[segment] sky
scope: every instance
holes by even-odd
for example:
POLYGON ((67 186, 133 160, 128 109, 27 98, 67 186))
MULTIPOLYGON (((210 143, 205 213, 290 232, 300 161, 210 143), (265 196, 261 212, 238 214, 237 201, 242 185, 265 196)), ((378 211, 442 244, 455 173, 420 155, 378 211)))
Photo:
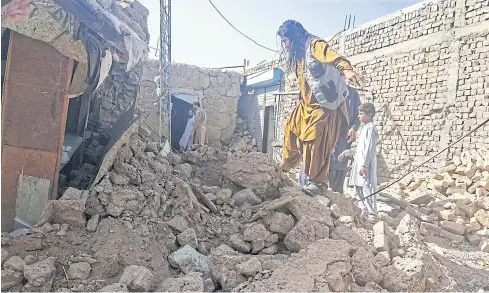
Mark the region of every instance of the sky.
MULTIPOLYGON (((228 0, 211 0, 214 4, 231 23, 245 34, 261 44, 272 49, 278 49, 280 44, 276 32, 278 28, 285 20, 293 19, 302 23, 306 30, 313 34, 321 37, 332 36, 343 29, 345 18, 347 14, 355 15, 355 26, 420 2, 420 0, 248 0, 244 1, 228 0)), ((211 68, 242 65, 245 58, 250 61, 250 65, 273 58, 276 54, 258 46, 235 31, 214 9, 208 0, 172 0, 172 61, 211 68)), ((150 10, 148 21, 150 37, 150 46, 156 48, 159 34, 159 0, 138 0, 150 10)), ((155 58, 155 51, 151 49, 150 58, 155 58)))

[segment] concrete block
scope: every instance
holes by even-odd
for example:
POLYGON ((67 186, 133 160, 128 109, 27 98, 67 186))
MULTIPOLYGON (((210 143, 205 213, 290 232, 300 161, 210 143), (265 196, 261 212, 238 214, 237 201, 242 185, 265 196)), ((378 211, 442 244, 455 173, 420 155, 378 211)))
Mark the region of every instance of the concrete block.
POLYGON ((440 235, 441 229, 437 224, 428 223, 426 222, 422 222, 420 225, 420 233, 424 235, 428 235, 426 234, 438 236, 440 235))
POLYGON ((442 229, 440 233, 440 236, 451 241, 458 242, 456 243, 461 243, 463 242, 465 238, 463 236, 457 235, 442 229))
POLYGON ((389 251, 389 239, 387 234, 388 228, 387 222, 381 221, 375 224, 373 228, 374 236, 373 244, 375 249, 377 249, 377 251, 389 251))
POLYGON ((466 229, 465 226, 460 224, 449 221, 444 221, 442 222, 441 223, 441 227, 442 229, 455 234, 458 235, 464 235, 466 229))

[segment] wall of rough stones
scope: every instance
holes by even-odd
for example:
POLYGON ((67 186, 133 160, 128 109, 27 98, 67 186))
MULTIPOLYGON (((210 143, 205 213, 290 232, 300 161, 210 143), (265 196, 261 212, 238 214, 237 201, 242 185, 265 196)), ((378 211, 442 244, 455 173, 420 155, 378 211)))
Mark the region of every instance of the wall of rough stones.
MULTIPOLYGON (((376 122, 380 135, 378 146, 379 168, 379 177, 384 181, 397 177, 410 167, 418 164, 445 147, 489 117, 489 78, 487 74, 489 67, 489 5, 487 1, 469 0, 429 0, 370 22, 348 31, 339 36, 337 47, 366 77, 365 88, 374 96, 374 103, 378 111, 376 122)), ((489 143, 489 125, 486 125, 441 156, 436 159, 428 168, 437 166, 443 158, 448 159, 464 150, 475 150, 489 143)), ((283 124, 297 101, 296 94, 281 97, 279 134, 283 137, 283 124)), ((296 90, 296 83, 293 77, 287 77, 286 82, 286 90, 296 90)), ((362 99, 367 98, 361 93, 362 99)))
MULTIPOLYGON (((196 66, 184 64, 174 63, 172 69, 172 92, 190 94, 198 97, 207 113, 207 129, 209 144, 214 145, 218 145, 229 142, 232 138, 236 123, 238 100, 241 94, 240 85, 241 87, 242 77, 239 73, 201 68, 196 66)), ((157 109, 154 105, 156 98, 156 85, 153 78, 158 75, 158 64, 157 60, 148 60, 144 66, 140 92, 138 99, 138 107, 149 111, 150 115, 147 122, 153 129, 158 130, 158 120, 156 114, 157 109)))

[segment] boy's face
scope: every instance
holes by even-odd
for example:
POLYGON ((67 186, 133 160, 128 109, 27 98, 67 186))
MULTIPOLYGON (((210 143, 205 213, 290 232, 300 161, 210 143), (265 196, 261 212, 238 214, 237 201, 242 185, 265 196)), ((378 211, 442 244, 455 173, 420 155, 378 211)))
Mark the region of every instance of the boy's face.
POLYGON ((365 113, 361 111, 359 111, 359 118, 360 122, 365 123, 367 123, 371 121, 371 117, 370 115, 365 113))

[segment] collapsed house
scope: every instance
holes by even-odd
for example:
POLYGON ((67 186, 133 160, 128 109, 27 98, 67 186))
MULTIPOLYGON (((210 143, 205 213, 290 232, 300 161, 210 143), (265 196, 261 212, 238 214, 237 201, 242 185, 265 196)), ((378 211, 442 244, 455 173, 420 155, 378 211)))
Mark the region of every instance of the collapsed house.
POLYGON ((141 72, 141 65, 147 57, 149 36, 147 25, 148 10, 136 1, 53 1, 8 1, 2 8, 2 212, 2 231, 11 231, 14 226, 14 218, 32 225, 38 220, 46 200, 57 198, 67 185, 88 188, 91 177, 106 151, 116 141, 133 117, 141 72))
MULTIPOLYGON (((270 126, 276 118, 276 92, 282 89, 280 72, 274 71, 271 80, 248 80, 247 87, 240 88, 242 76, 175 63, 173 69, 173 129, 181 131, 186 121, 178 120, 194 101, 200 101, 209 112, 210 146, 195 147, 181 156, 160 148, 156 131, 158 123, 155 102, 157 63, 149 61, 144 64, 138 62, 128 71, 129 57, 114 46, 116 55, 107 78, 90 93, 88 101, 80 97, 80 110, 86 104, 85 116, 73 116, 76 122, 82 120, 84 144, 79 149, 86 153, 76 167, 72 167, 75 154, 58 177, 66 176, 66 185, 57 189, 39 180, 47 178, 27 168, 50 166, 36 162, 36 155, 27 156, 18 170, 6 169, 11 165, 2 165, 2 171, 7 170, 8 180, 15 181, 15 193, 5 193, 6 198, 17 197, 20 215, 32 215, 31 205, 22 205, 24 201, 37 205, 28 194, 61 193, 62 197, 50 196, 42 204, 35 227, 2 234, 2 291, 116 292, 139 291, 193 292, 234 291, 359 291, 468 291, 487 290, 488 269, 487 265, 488 234, 487 177, 487 152, 446 163, 446 168, 422 182, 416 178, 404 181, 398 196, 390 199, 391 210, 380 216, 380 221, 373 226, 365 221, 352 198, 347 195, 330 192, 323 195, 307 194, 297 188, 272 160, 275 156, 270 154, 272 133, 279 133, 270 126), (268 127, 250 122, 249 105, 256 107, 251 116, 268 117, 268 127), (260 104, 239 97, 241 93, 261 100, 260 104), (475 195, 458 194, 463 188, 474 190, 475 195), (268 131, 258 138, 256 125, 268 131)), ((121 19, 118 11, 148 13, 132 1, 119 1, 106 8, 121 19)), ((65 118, 60 118, 59 129, 67 128, 72 114, 81 111, 65 102, 65 118)), ((10 73, 6 79, 5 92, 13 85, 10 73)), ((68 97, 74 77, 63 92, 68 97)), ((59 165, 64 152, 62 146, 57 153, 59 165)), ((6 99, 2 111, 7 111, 10 100, 6 99)), ((175 142, 180 133, 169 134, 175 142)), ((46 50, 57 48, 47 45, 46 50)), ((62 1, 73 4, 77 1, 62 1)))

